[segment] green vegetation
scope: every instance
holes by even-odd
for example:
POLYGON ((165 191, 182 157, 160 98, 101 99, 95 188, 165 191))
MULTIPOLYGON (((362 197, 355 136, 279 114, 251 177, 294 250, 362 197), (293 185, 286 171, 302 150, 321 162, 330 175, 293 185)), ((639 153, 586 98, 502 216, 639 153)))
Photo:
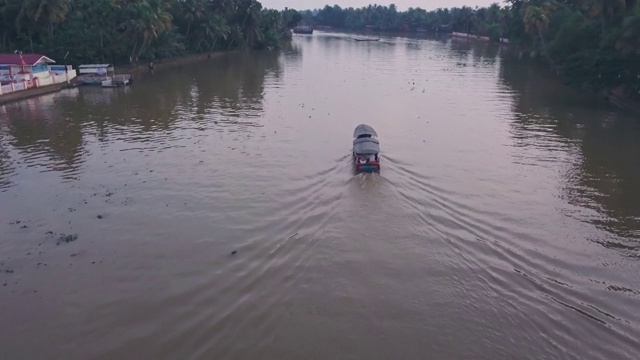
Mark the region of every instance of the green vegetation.
POLYGON ((465 7, 427 11, 417 8, 411 8, 403 12, 398 11, 395 5, 386 6, 372 5, 358 9, 329 6, 316 10, 308 10, 301 12, 305 23, 312 25, 321 25, 354 30, 410 31, 463 32, 490 37, 496 42, 501 37, 509 39, 510 44, 546 63, 569 84, 594 91, 614 90, 640 101, 640 0, 505 0, 505 6, 495 3, 485 8, 475 8, 465 7))
POLYGON ((59 61, 73 64, 99 62, 122 63, 147 61, 224 49, 277 47, 282 39, 291 36, 290 28, 302 21, 308 24, 356 30, 463 32, 486 36, 496 41, 504 37, 519 49, 548 64, 570 84, 595 91, 614 90, 640 100, 640 0, 506 0, 503 7, 497 3, 485 8, 465 7, 427 11, 415 7, 401 12, 394 5, 386 6, 372 5, 358 9, 327 5, 322 9, 299 12, 289 9, 281 11, 266 9, 256 0, 0 0, 0 52, 22 51, 43 53, 59 61))
POLYGON ((259 49, 279 46, 280 40, 291 36, 289 29, 302 17, 294 10, 279 11, 266 9, 256 0, 0 0, 0 52, 12 52, 16 50, 32 53, 42 53, 61 62, 73 64, 101 62, 108 62, 118 64, 167 58, 188 54, 204 53, 219 49, 229 49, 243 47, 259 49))

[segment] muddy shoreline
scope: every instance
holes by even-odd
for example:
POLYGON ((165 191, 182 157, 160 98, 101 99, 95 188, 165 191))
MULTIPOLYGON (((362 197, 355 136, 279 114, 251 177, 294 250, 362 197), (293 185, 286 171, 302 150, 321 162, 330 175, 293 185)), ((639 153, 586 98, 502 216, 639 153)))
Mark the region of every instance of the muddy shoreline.
POLYGON ((610 103, 623 109, 632 111, 640 113, 640 102, 629 98, 621 89, 615 89, 610 91, 607 97, 607 99, 610 103))
MULTIPOLYGON (((4 105, 10 103, 30 98, 53 93, 71 87, 79 86, 77 80, 73 79, 67 84, 58 84, 9 93, 0 95, 0 105, 4 105)), ((232 51, 218 51, 210 53, 189 55, 168 59, 161 59, 153 62, 153 71, 177 67, 193 63, 209 60, 237 52, 237 50, 232 51)), ((116 74, 131 74, 134 79, 139 76, 150 72, 149 63, 140 63, 118 66, 114 69, 116 74)))
MULTIPOLYGON (((153 62, 153 71, 176 67, 193 63, 200 62, 216 58, 237 52, 237 50, 232 51, 218 51, 210 53, 187 55, 185 56, 167 59, 160 59, 153 62)), ((151 62, 143 62, 145 63, 129 64, 116 66, 115 71, 116 74, 126 74, 137 75, 150 72, 150 68, 149 66, 151 62)))
POLYGON ((75 86, 73 83, 62 83, 60 84, 56 84, 44 86, 36 88, 26 89, 28 90, 17 91, 1 95, 0 96, 0 106, 9 103, 26 99, 39 96, 53 93, 61 90, 75 86))

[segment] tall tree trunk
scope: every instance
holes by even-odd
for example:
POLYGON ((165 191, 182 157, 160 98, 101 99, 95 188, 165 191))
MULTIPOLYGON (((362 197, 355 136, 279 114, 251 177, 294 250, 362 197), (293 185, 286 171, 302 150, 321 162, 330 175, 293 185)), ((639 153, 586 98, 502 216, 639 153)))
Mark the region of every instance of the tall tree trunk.
POLYGON ((209 51, 210 54, 213 50, 217 42, 218 38, 217 35, 214 39, 214 41, 209 51))
POLYGON ((34 53, 33 41, 32 38, 31 33, 32 32, 28 31, 28 36, 30 44, 31 53, 34 53))
POLYGON ((137 38, 134 42, 134 44, 130 58, 130 63, 134 63, 134 57, 136 52, 137 46, 137 38))
POLYGON ((189 21, 185 37, 185 43, 188 44, 190 29, 191 25, 191 21, 189 21))
POLYGON ((99 31, 100 35, 100 54, 102 61, 105 61, 104 42, 103 41, 103 30, 101 27, 99 31))
POLYGON ((546 43, 543 36, 542 32, 539 28, 538 33, 541 43, 541 50, 542 54, 546 59, 549 63, 551 69, 557 73, 559 73, 560 70, 553 61, 550 56, 547 50, 546 43))
POLYGON ((541 43, 541 50, 546 57, 547 52, 546 49, 546 43, 543 36, 542 31, 541 29, 538 29, 538 33, 541 43))
POLYGON ((136 57, 136 62, 144 50, 146 50, 147 45, 148 47, 149 41, 146 39, 144 39, 143 43, 140 48, 136 57))

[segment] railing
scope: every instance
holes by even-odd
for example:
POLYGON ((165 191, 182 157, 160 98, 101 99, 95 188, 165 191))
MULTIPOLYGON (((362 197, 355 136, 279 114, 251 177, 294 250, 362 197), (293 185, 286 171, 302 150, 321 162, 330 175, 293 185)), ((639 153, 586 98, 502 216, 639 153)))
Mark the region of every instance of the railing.
POLYGON ((12 88, 11 84, 7 84, 5 85, 1 85, 0 88, 0 94, 9 93, 15 91, 12 88))
POLYGON ((63 73, 58 75, 54 74, 52 76, 53 80, 53 84, 62 83, 67 81, 66 79, 66 75, 67 74, 63 73))
POLYGON ((27 89, 29 86, 28 82, 17 82, 13 84, 14 90, 14 91, 18 91, 27 89))
POLYGON ((27 82, 16 82, 8 84, 2 85, 0 95, 1 95, 13 92, 24 90, 31 87, 33 82, 29 81, 27 82))
MULTIPOLYGON (((76 77, 76 70, 70 70, 66 73, 51 73, 50 77, 41 80, 40 86, 56 84, 66 83, 68 78, 69 81, 76 77)), ((19 81, 12 84, 5 84, 0 86, 0 95, 6 94, 27 89, 35 87, 34 81, 29 80, 25 82, 19 81)))

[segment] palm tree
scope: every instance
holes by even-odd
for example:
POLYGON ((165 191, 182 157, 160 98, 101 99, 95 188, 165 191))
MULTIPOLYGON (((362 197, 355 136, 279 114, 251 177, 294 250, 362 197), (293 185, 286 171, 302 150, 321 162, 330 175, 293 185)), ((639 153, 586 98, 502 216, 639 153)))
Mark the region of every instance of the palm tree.
POLYGON ((35 12, 37 11, 37 3, 33 0, 26 0, 28 1, 23 1, 15 20, 15 24, 17 33, 20 34, 26 29, 27 36, 29 41, 30 47, 31 52, 34 52, 33 37, 34 34, 37 33, 38 27, 38 23, 34 19, 35 12))
POLYGON ((230 32, 230 29, 226 22, 221 16, 214 15, 210 17, 209 16, 209 20, 207 24, 209 31, 213 36, 213 41, 211 46, 209 52, 213 51, 214 48, 218 39, 222 37, 225 41, 230 32))
POLYGON ((209 13, 213 13, 219 15, 225 19, 229 19, 232 17, 237 5, 235 0, 217 0, 213 1, 206 1, 206 11, 209 13))
POLYGON ((129 19, 120 26, 124 27, 126 32, 133 41, 133 47, 130 60, 135 63, 139 57, 151 42, 158 37, 159 33, 168 30, 172 27, 172 16, 168 11, 170 6, 169 2, 161 0, 136 0, 138 1, 130 6, 130 10, 129 19), (138 49, 138 43, 141 38, 142 43, 138 49))
POLYGON ((0 0, 0 31, 2 31, 2 48, 9 50, 11 42, 11 40, 16 37, 17 33, 16 24, 16 15, 20 12, 21 5, 18 0, 0 0))
POLYGON ((243 18, 241 28, 243 32, 248 46, 251 47, 256 36, 260 39, 260 29, 259 27, 261 10, 262 6, 258 1, 254 0, 244 0, 244 7, 239 7, 238 11, 238 15, 243 18))
POLYGON ((616 15, 624 13, 626 9, 627 4, 627 0, 593 0, 590 13, 592 17, 598 17, 603 18, 604 22, 607 23, 611 22, 615 17, 616 15))
POLYGON ((54 25, 64 21, 70 9, 70 0, 23 0, 21 15, 23 17, 22 21, 31 21, 35 24, 41 21, 45 21, 48 22, 49 28, 49 37, 53 39, 53 33, 54 25))
POLYGON ((487 9, 487 17, 489 22, 492 23, 498 23, 499 21, 501 8, 499 4, 497 3, 492 3, 487 9))
POLYGON ((524 17, 523 19, 526 32, 532 35, 536 35, 540 38, 541 45, 543 52, 546 48, 546 46, 543 34, 547 29, 549 25, 550 19, 548 13, 538 6, 531 5, 526 8, 524 17))
POLYGON ((205 11, 203 2, 200 0, 186 0, 188 1, 181 2, 182 6, 182 14, 185 19, 188 23, 186 32, 185 37, 185 42, 188 43, 189 41, 190 30, 193 22, 198 20, 204 16, 204 11, 205 11))
POLYGON ((505 37, 505 33, 507 32, 507 28, 512 19, 512 14, 509 10, 508 8, 501 8, 498 15, 500 26, 500 36, 501 38, 505 37))
POLYGON ((169 3, 161 0, 159 1, 152 1, 157 4, 151 4, 150 11, 144 14, 148 16, 143 17, 143 24, 141 33, 143 40, 143 42, 138 52, 138 58, 149 44, 155 39, 156 39, 161 32, 171 29, 172 25, 172 17, 168 11, 169 3))
POLYGON ((591 6, 590 14, 589 14, 591 18, 600 18, 602 22, 602 36, 613 22, 616 17, 624 13, 627 7, 627 0, 592 0, 593 2, 591 6))
MULTIPOLYGON (((93 31, 97 31, 100 39, 100 51, 99 51, 101 60, 105 61, 105 32, 108 34, 112 29, 115 18, 112 14, 118 14, 122 8, 117 1, 109 1, 105 0, 97 1, 84 1, 84 6, 79 6, 74 9, 82 14, 84 20, 92 24, 91 28, 93 31), (104 16, 104 14, 109 14, 112 16, 104 16)), ((106 36, 107 40, 109 40, 110 36, 106 36)))
POLYGON ((197 47, 196 48, 197 52, 205 41, 211 41, 209 52, 213 51, 214 48, 219 38, 226 39, 230 32, 230 28, 227 24, 225 19, 220 16, 216 14, 210 14, 205 21, 200 24, 198 30, 198 34, 199 38, 197 47))
POLYGON ((632 14, 624 19, 622 26, 622 35, 615 47, 624 54, 633 54, 640 55, 640 1, 636 5, 632 14))

